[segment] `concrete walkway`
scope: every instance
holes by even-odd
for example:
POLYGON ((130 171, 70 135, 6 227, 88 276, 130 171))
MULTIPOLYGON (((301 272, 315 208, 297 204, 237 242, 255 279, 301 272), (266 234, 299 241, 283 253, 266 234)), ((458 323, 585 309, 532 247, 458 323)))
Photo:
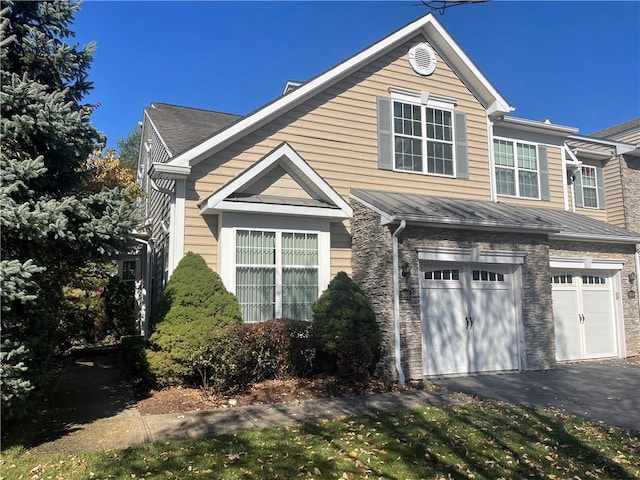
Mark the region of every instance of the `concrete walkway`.
POLYGON ((440 406, 469 401, 469 397, 458 392, 515 403, 556 407, 569 413, 640 431, 640 364, 636 361, 617 361, 588 364, 561 365, 554 371, 488 375, 444 379, 434 382, 446 388, 437 392, 413 391, 341 398, 311 400, 302 402, 261 405, 175 414, 141 416, 135 407, 134 394, 119 363, 117 351, 86 351, 68 360, 44 408, 32 420, 37 429, 35 437, 42 441, 31 450, 41 453, 73 453, 92 450, 121 449, 158 442, 201 437, 250 429, 316 422, 369 413, 397 411, 422 406, 440 406))
POLYGON ((30 450, 40 453, 73 453, 92 450, 118 449, 172 440, 195 438, 252 429, 314 422, 370 413, 396 411, 429 405, 440 406, 462 402, 468 397, 447 391, 439 392, 414 391, 329 399, 320 399, 294 403, 283 403, 174 414, 141 416, 136 409, 133 391, 125 378, 116 352, 87 352, 68 360, 48 400, 48 405, 33 420, 38 427, 37 438, 44 440, 30 450))

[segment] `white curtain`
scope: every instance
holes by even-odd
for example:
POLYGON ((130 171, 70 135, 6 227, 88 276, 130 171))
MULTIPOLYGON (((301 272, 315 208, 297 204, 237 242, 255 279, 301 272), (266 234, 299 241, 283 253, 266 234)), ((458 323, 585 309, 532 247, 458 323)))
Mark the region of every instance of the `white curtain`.
POLYGON ((236 241, 236 293, 244 320, 250 322, 267 320, 276 317, 276 302, 281 302, 280 309, 282 318, 311 319, 311 306, 318 297, 318 234, 285 232, 284 233, 238 230, 236 241), (280 235, 280 250, 276 248, 276 235, 280 235), (281 284, 277 285, 276 278, 281 278, 281 284), (277 275, 279 267, 282 274, 277 275))

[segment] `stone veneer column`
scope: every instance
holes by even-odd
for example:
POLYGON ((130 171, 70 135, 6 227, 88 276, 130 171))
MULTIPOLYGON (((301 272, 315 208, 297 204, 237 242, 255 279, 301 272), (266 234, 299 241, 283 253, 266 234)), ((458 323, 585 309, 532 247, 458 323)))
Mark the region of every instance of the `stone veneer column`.
POLYGON ((380 224, 380 215, 363 206, 358 202, 351 199, 351 205, 353 209, 353 217, 351 221, 352 243, 352 277, 354 281, 365 293, 370 301, 383 336, 382 345, 382 355, 377 370, 379 376, 396 382, 398 378, 394 363, 393 291, 392 270, 392 233, 389 228, 380 224))

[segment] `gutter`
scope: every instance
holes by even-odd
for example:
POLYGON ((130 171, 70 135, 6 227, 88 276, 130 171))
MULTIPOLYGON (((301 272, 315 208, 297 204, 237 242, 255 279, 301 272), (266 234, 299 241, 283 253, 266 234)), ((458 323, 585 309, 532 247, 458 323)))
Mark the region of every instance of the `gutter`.
POLYGON ((401 220, 400 225, 392 235, 393 279, 393 303, 394 309, 393 313, 394 319, 394 332, 395 364, 396 370, 398 374, 398 381, 400 385, 405 385, 405 376, 402 369, 401 360, 400 335, 400 316, 399 293, 399 284, 398 271, 399 267, 398 263, 398 236, 406 227, 406 220, 401 220))

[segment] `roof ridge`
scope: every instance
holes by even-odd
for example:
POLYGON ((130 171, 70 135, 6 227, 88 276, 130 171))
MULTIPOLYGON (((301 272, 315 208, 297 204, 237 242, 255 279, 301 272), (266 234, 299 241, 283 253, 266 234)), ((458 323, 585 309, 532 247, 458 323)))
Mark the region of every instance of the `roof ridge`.
POLYGON ((154 108, 154 105, 162 105, 171 107, 191 110, 195 110, 205 112, 240 117, 244 117, 245 115, 219 111, 220 110, 214 110, 196 107, 193 107, 182 105, 173 104, 165 102, 155 102, 154 100, 148 108, 154 108))

